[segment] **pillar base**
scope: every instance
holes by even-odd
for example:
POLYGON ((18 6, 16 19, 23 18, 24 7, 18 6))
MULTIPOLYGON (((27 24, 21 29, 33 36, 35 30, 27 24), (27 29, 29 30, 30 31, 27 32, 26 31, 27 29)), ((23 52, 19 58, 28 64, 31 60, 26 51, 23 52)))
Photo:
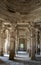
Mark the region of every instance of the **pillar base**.
POLYGON ((3 51, 1 51, 0 54, 0 56, 3 56, 3 51))
POLYGON ((11 50, 10 53, 9 60, 14 60, 14 58, 15 54, 13 50, 11 50))
POLYGON ((31 57, 31 50, 29 50, 29 57, 31 57))
POLYGON ((35 56, 33 56, 32 55, 31 60, 35 60, 35 56))

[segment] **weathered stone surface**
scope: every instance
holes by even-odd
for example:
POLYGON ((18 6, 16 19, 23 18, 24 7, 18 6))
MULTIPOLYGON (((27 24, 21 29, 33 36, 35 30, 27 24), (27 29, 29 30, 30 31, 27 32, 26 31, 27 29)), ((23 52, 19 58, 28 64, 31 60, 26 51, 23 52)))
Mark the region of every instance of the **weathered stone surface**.
POLYGON ((30 1, 30 0, 28 1, 28 0, 25 1, 23 0, 23 1, 22 0, 21 1, 19 0, 19 1, 15 0, 14 1, 13 0, 12 1, 10 0, 10 3, 9 0, 0 0, 0 18, 5 19, 6 21, 11 21, 12 22, 12 21, 16 23, 16 20, 17 22, 23 22, 24 21, 24 22, 28 22, 28 21, 35 21, 36 22, 36 19, 37 19, 37 22, 39 20, 40 21, 41 20, 41 1, 40 0, 32 0, 30 1), (8 9, 11 9, 12 11, 9 11, 8 9), (20 14, 20 13, 23 13, 24 15, 20 14), (12 12, 14 10, 15 11, 14 13, 12 12), (7 7, 7 4, 8 4, 8 7, 7 7), (9 2, 7 3, 7 1, 9 2), (8 7, 10 7, 8 8, 8 7), (33 10, 33 9, 35 9, 33 10), (27 14, 27 13, 29 13, 27 14), (13 9, 14 8, 14 9, 13 9), (26 15, 25 14, 26 14, 26 15))
MULTIPOLYGON (((16 51, 18 50, 18 45, 17 45, 17 42, 19 44, 19 40, 20 38, 25 38, 25 40, 26 42, 25 43, 27 43, 25 46, 27 46, 26 49, 27 50, 28 46, 26 45, 29 44, 30 45, 31 42, 31 38, 30 39, 31 29, 30 29, 31 27, 30 26, 32 26, 35 27, 34 30, 35 28, 38 28, 39 31, 41 31, 41 24, 37 23, 38 22, 40 21, 41 22, 41 0, 31 0, 31 1, 30 0, 0 0, 0 25, 1 27, 0 27, 0 50, 4 52, 4 43, 5 43, 5 40, 7 35, 5 35, 5 32, 7 30, 9 31, 10 37, 9 37, 10 39, 8 43, 11 43, 12 44, 10 48, 13 49, 16 51), (36 27, 32 25, 31 24, 30 22, 33 22, 34 24, 36 24, 36 27), (14 42, 14 41, 16 46, 13 46, 14 42), (16 47, 15 49, 13 47, 16 47), (39 26, 37 27, 37 25, 39 26), (11 34, 11 32, 13 33, 11 34), (1 48, 3 48, 1 49, 1 48), (35 23, 36 22, 36 23, 35 23), (12 32, 13 31, 13 32, 12 32), (3 49, 3 50, 2 49, 3 49)), ((32 33, 34 37, 34 33, 35 33, 35 31, 32 31, 32 33)), ((33 38, 32 40, 32 44, 33 44, 33 41, 35 41, 35 39, 33 38), (33 40, 34 39, 34 40, 33 40)), ((10 51, 10 49, 9 50, 10 51)), ((12 56, 12 54, 11 55, 12 56)), ((34 47, 34 46, 33 46, 34 47)), ((33 48, 32 48, 33 49, 33 48)), ((34 51, 33 52, 34 52, 34 51)), ((12 52, 13 53, 13 52, 12 52)), ((33 55, 33 54, 32 55, 33 55)), ((35 55, 35 54, 34 54, 35 55)))
POLYGON ((41 6, 41 1, 39 0, 30 0, 32 1, 28 0, 13 0, 15 1, 11 0, 13 1, 7 0, 9 2, 7 4, 9 8, 10 9, 14 11, 17 11, 21 13, 21 14, 24 13, 22 14, 27 14, 28 13, 34 9, 38 8, 38 6, 41 6))

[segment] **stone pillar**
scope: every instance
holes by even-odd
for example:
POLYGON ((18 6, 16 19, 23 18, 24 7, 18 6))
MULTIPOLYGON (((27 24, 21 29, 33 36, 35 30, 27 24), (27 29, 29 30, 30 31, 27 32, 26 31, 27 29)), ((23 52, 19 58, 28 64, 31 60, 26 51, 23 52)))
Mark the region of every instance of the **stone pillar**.
POLYGON ((13 46, 10 50, 10 54, 9 58, 10 60, 14 60, 15 52, 15 42, 14 45, 11 41, 11 46, 13 46))
POLYGON ((17 53, 18 47, 18 32, 16 28, 15 33, 15 53, 17 53))
POLYGON ((36 55, 37 53, 37 48, 38 46, 37 47, 38 43, 38 39, 37 41, 38 33, 38 29, 36 29, 36 55))
POLYGON ((2 26, 1 37, 1 56, 5 55, 4 54, 4 46, 6 35, 5 34, 5 30, 4 32, 3 28, 2 26))
POLYGON ((35 27, 34 29, 33 24, 31 24, 31 59, 34 60, 35 60, 35 27))
POLYGON ((10 54, 9 58, 10 60, 14 60, 15 52, 15 41, 14 37, 15 33, 14 35, 15 32, 11 30, 10 36, 11 34, 10 39, 10 54))
POLYGON ((1 24, 0 27, 0 56, 3 56, 3 45, 4 41, 3 37, 4 37, 2 29, 2 24, 0 23, 1 24))
POLYGON ((37 40, 38 41, 37 45, 38 55, 40 55, 40 31, 38 31, 37 40))
MULTIPOLYGON (((29 40, 30 44, 29 53, 29 57, 31 57, 31 33, 30 33, 29 34, 29 40)), ((29 31, 30 32, 30 29, 29 31)))

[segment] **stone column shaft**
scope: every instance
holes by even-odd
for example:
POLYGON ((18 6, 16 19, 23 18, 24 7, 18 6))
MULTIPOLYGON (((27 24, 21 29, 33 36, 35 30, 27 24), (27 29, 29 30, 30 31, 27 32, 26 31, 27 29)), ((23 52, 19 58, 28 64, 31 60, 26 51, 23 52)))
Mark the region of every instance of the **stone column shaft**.
POLYGON ((31 31, 31 59, 34 60, 35 58, 35 30, 33 28, 31 31))
POLYGON ((15 42, 14 35, 14 31, 12 32, 11 32, 10 36, 11 34, 10 39, 10 54, 9 58, 10 60, 14 60, 15 52, 15 42))

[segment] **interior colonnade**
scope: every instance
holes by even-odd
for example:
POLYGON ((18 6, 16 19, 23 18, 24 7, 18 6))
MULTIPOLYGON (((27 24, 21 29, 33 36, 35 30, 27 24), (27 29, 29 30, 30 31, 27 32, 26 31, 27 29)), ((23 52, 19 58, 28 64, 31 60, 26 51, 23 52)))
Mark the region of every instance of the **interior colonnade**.
POLYGON ((7 23, 8 22, 4 23, 4 21, 2 24, 1 22, 0 29, 0 46, 1 44, 0 49, 0 56, 2 56, 6 53, 7 54, 9 54, 9 59, 13 60, 16 55, 18 52, 19 51, 23 51, 27 52, 27 55, 29 52, 29 56, 33 61, 35 58, 35 56, 36 54, 40 54, 41 53, 36 51, 40 49, 40 45, 39 36, 40 32, 39 34, 40 30, 39 29, 34 27, 34 23, 33 22, 29 23, 25 23, 27 24, 23 23, 22 24, 20 23, 15 24, 7 23), (37 40, 38 40, 38 41, 37 42, 37 40))

